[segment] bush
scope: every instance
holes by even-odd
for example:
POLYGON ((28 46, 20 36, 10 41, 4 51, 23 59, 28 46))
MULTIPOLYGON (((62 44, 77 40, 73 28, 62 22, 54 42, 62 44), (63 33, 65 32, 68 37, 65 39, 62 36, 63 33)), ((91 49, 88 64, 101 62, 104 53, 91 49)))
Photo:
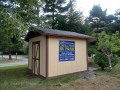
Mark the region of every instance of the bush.
POLYGON ((118 63, 118 58, 116 57, 112 57, 112 62, 111 60, 112 64, 112 68, 113 67, 118 63))
POLYGON ((120 51, 118 51, 115 53, 119 58, 120 56, 120 51))
POLYGON ((108 67, 109 63, 108 64, 108 59, 105 55, 100 52, 97 52, 94 58, 94 62, 101 67, 102 71, 103 70, 107 67, 108 67))
MULTIPOLYGON (((109 62, 107 56, 100 52, 97 52, 94 58, 94 62, 98 65, 99 65, 99 68, 100 66, 103 71, 106 67, 110 66, 109 65, 109 62)), ((118 62, 118 58, 114 56, 113 58, 112 56, 111 64, 112 62, 112 67, 114 67, 118 62)))

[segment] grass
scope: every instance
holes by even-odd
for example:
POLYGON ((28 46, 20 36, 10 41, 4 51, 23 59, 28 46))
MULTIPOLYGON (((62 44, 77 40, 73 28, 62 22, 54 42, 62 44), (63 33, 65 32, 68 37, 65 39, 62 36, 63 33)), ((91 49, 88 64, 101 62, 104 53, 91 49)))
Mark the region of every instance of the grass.
POLYGON ((6 70, 6 71, 9 70, 14 69, 18 69, 27 68, 27 65, 21 65, 17 66, 13 66, 1 67, 0 68, 1 71, 6 70))
POLYGON ((17 90, 22 89, 20 88, 25 89, 23 88, 33 90, 34 87, 38 87, 45 88, 49 86, 50 85, 51 85, 58 87, 62 85, 60 84, 67 83, 68 83, 77 79, 78 79, 78 77, 74 75, 69 75, 65 77, 62 77, 54 79, 49 80, 41 79, 38 77, 34 76, 29 73, 28 73, 27 69, 27 65, 19 65, 21 66, 17 66, 1 67, 0 70, 0 90, 13 90, 13 89, 15 90, 17 87, 17 90))
POLYGON ((106 68, 103 72, 101 69, 98 65, 95 64, 93 59, 89 59, 89 63, 88 61, 90 67, 94 67, 99 69, 97 70, 96 71, 97 75, 100 75, 98 76, 103 75, 108 75, 118 77, 120 77, 120 58, 118 58, 118 64, 114 67, 113 68, 111 72, 110 73, 109 68, 106 68))
POLYGON ((118 63, 114 68, 113 68, 111 72, 110 72, 108 68, 103 71, 99 70, 98 70, 95 72, 99 75, 108 75, 120 78, 120 59, 118 63))
POLYGON ((64 77, 60 77, 55 79, 48 80, 42 79, 38 77, 34 76, 29 73, 28 73, 27 69, 27 65, 14 66, 4 67, 0 67, 0 90, 119 90, 120 88, 120 60, 119 63, 115 66, 111 72, 107 71, 109 70, 107 69, 104 71, 97 70, 96 72, 97 74, 97 78, 82 79, 75 75, 69 75, 64 77))

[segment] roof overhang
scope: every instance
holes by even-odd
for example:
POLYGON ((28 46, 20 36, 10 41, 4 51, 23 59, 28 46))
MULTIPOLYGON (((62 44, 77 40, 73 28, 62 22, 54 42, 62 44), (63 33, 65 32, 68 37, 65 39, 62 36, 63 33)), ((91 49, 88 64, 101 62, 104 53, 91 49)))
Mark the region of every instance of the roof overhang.
MULTIPOLYGON (((55 34, 57 33, 44 32, 44 29, 39 27, 40 28, 33 26, 32 25, 33 30, 28 32, 26 36, 25 37, 25 41, 27 41, 28 43, 29 39, 42 35, 47 36, 60 37, 72 38, 81 39, 92 39, 93 37, 86 35, 82 34, 82 36, 78 35, 74 35, 60 34, 61 33, 55 34)), ((60 32, 62 32, 61 30, 60 32)), ((52 30, 53 30, 53 29, 52 28, 52 30)), ((63 32, 64 32, 64 31, 63 30, 63 32)))

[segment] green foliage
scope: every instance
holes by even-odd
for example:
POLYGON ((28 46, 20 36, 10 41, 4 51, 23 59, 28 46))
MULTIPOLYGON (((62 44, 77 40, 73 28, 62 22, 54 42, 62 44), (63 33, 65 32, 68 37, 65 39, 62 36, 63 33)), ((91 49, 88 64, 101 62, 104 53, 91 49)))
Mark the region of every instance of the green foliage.
POLYGON ((41 8, 42 10, 42 6, 44 2, 44 0, 17 0, 17 2, 19 6, 20 7, 16 8, 17 11, 24 21, 28 26, 34 24, 40 25, 41 23, 41 18, 40 13, 42 12, 41 8))
POLYGON ((98 40, 97 47, 100 51, 101 50, 106 54, 110 54, 112 52, 116 52, 120 50, 120 38, 119 34, 120 36, 119 32, 114 33, 116 34, 112 34, 110 35, 105 33, 107 32, 103 31, 102 33, 98 34, 98 40))
POLYGON ((17 7, 14 7, 10 6, 9 8, 3 3, 2 5, 1 3, 0 10, 1 10, 0 17, 0 34, 1 32, 0 37, 0 50, 2 50, 4 52, 9 52, 9 59, 11 59, 11 50, 15 50, 19 49, 22 45, 23 41, 22 42, 21 38, 25 33, 27 29, 24 22, 23 21, 21 17, 15 9, 17 7))
POLYGON ((75 2, 71 1, 70 6, 71 6, 68 11, 66 15, 59 15, 57 19, 57 23, 55 28, 62 30, 69 31, 70 31, 86 34, 90 34, 90 32, 89 32, 91 29, 90 25, 88 23, 84 23, 83 14, 81 11, 77 11, 73 8, 75 8, 75 2))
POLYGON ((110 71, 106 68, 104 71, 98 70, 96 72, 96 74, 101 76, 102 75, 107 75, 107 77, 110 76, 117 77, 117 79, 120 78, 120 58, 116 58, 119 60, 117 60, 118 62, 116 66, 115 64, 115 66, 111 72, 108 72, 110 71))
POLYGON ((112 60, 111 60, 113 68, 118 62, 118 57, 114 57, 116 56, 112 57, 112 60))
POLYGON ((22 47, 23 48, 19 48, 21 49, 19 50, 24 52, 24 54, 28 54, 28 43, 24 43, 22 47))
POLYGON ((107 25, 106 26, 104 29, 105 31, 111 34, 116 33, 114 32, 119 31, 120 33, 120 21, 118 20, 116 20, 116 21, 107 25))
POLYGON ((21 36, 25 33, 26 29, 25 25, 24 24, 21 19, 21 17, 18 17, 17 13, 14 13, 12 9, 10 9, 0 8, 1 10, 0 17, 1 17, 0 21, 1 20, 0 26, 0 30, 1 36, 0 34, 1 40, 0 38, 1 41, 5 41, 6 43, 6 40, 9 44, 13 43, 17 43, 17 41, 20 41, 21 36))
MULTIPOLYGON (((107 35, 105 31, 101 32, 103 33, 98 34, 98 40, 97 45, 97 49, 102 51, 104 55, 106 55, 108 57, 110 72, 112 69, 112 64, 114 67, 115 63, 118 63, 116 62, 112 62, 112 57, 115 52, 120 51, 120 35, 118 31, 114 34, 109 35, 108 33, 107 35)), ((115 60, 114 58, 113 60, 115 60)))
POLYGON ((114 53, 116 54, 114 55, 118 55, 116 56, 120 57, 120 51, 118 51, 114 53))
POLYGON ((93 17, 97 17, 101 20, 105 20, 106 11, 107 10, 103 11, 100 5, 94 5, 91 11, 90 12, 90 16, 93 17))
POLYGON ((94 58, 94 62, 101 67, 102 71, 103 70, 107 67, 108 67, 108 60, 106 56, 102 53, 101 52, 97 52, 94 58))
POLYGON ((106 24, 111 24, 114 20, 118 19, 113 15, 107 15, 106 18, 106 24))
POLYGON ((92 45, 89 45, 88 50, 88 54, 91 55, 95 54, 96 50, 96 47, 92 45))
POLYGON ((100 29, 105 26, 106 16, 106 11, 108 10, 105 10, 103 11, 100 5, 94 5, 91 11, 90 12, 89 21, 91 22, 92 28, 97 30, 97 32, 99 28, 100 29))
POLYGON ((118 16, 119 18, 120 12, 120 8, 116 10, 115 15, 116 16, 118 16))
POLYGON ((80 12, 75 11, 71 13, 69 13, 65 16, 60 16, 58 19, 58 23, 56 27, 58 29, 66 30, 67 31, 72 31, 80 33, 81 31, 81 33, 85 33, 85 30, 82 24, 82 20, 81 22, 82 18, 82 13, 80 12))
POLYGON ((66 6, 66 0, 45 0, 45 5, 44 9, 43 9, 45 13, 50 13, 46 15, 48 16, 46 17, 51 17, 52 18, 51 25, 52 29, 54 29, 57 22, 57 19, 59 15, 61 15, 69 9, 70 5, 68 3, 66 6))

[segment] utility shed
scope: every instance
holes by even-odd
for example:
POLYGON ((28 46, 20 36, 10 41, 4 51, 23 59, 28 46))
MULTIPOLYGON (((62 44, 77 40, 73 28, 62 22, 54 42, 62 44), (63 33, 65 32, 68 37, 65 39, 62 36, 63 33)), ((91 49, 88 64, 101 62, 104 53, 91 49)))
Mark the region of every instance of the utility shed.
POLYGON ((64 75, 88 70, 88 63, 87 46, 87 40, 91 38, 90 36, 73 32, 66 31, 53 29, 44 29, 38 26, 32 26, 32 30, 26 35, 25 40, 26 41, 29 43, 29 55, 28 66, 29 70, 31 70, 33 74, 34 74, 45 77, 46 79, 57 76, 62 75, 64 75))

